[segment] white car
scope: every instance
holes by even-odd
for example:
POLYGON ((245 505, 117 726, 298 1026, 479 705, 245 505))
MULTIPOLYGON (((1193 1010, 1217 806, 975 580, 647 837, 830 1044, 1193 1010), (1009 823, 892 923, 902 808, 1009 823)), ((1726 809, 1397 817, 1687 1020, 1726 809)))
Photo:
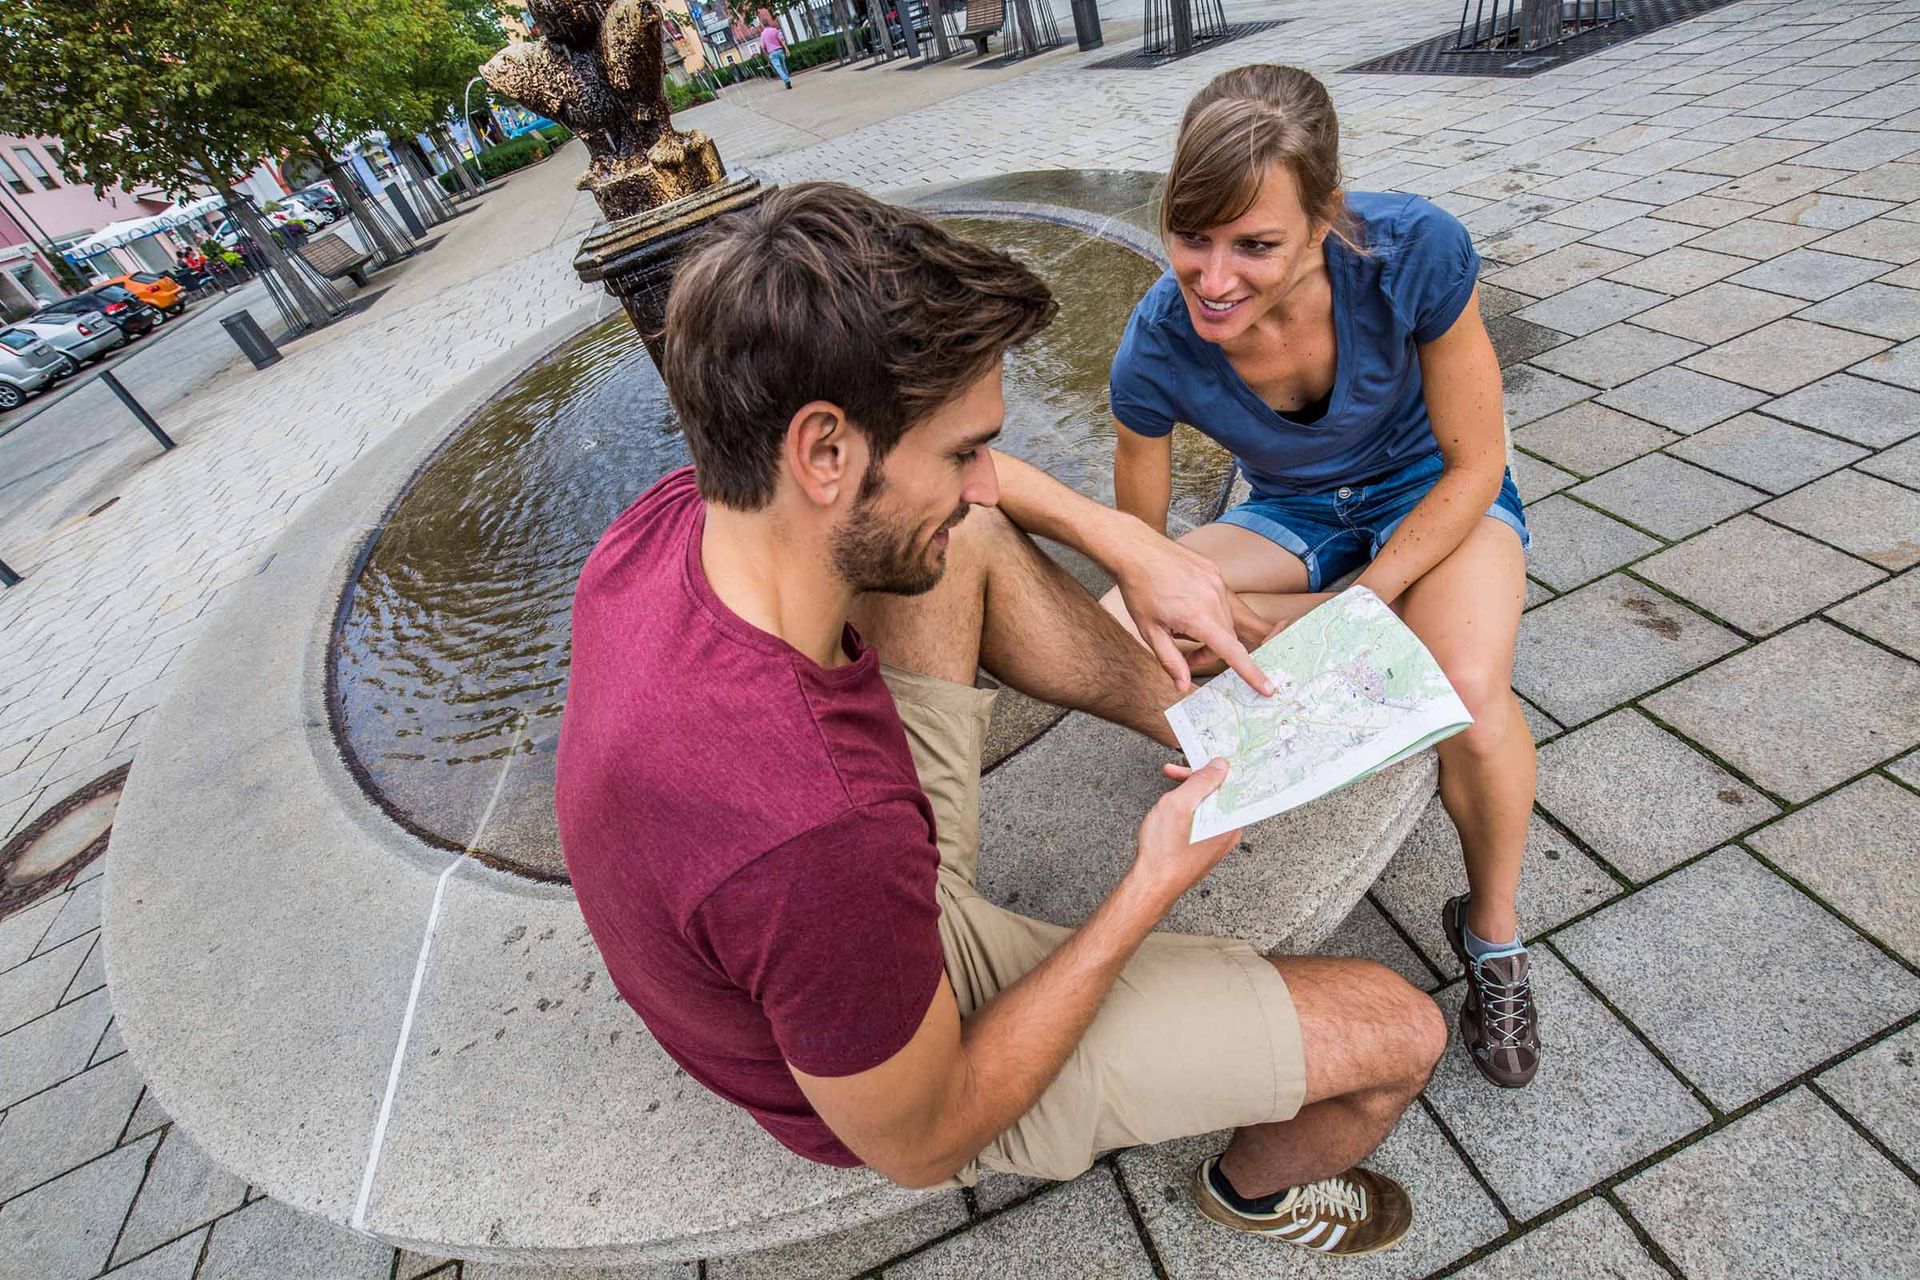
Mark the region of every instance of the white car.
POLYGON ((98 311, 78 314, 43 313, 15 323, 13 327, 26 330, 56 349, 67 363, 66 373, 77 372, 80 365, 127 344, 127 335, 98 311))

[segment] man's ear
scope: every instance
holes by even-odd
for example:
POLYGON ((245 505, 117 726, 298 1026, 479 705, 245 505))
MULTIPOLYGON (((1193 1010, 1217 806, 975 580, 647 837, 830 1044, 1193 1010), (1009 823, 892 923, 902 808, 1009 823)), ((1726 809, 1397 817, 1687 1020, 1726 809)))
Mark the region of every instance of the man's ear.
POLYGON ((821 400, 804 405, 790 418, 783 449, 785 467, 800 492, 813 504, 830 508, 857 489, 867 458, 865 443, 839 406, 821 400))

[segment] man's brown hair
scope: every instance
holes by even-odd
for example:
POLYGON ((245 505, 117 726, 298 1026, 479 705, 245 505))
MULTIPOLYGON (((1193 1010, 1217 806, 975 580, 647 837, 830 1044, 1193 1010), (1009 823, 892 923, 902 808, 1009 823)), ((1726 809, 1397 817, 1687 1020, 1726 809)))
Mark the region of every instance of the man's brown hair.
POLYGON ((662 372, 691 452, 702 497, 740 511, 761 509, 774 498, 780 451, 794 413, 811 401, 838 405, 868 441, 877 465, 907 430, 976 382, 1010 348, 1033 336, 1051 320, 1057 307, 1046 285, 1011 256, 955 236, 921 214, 887 204, 846 185, 809 182, 775 190, 753 208, 722 219, 677 270, 668 299, 662 372))

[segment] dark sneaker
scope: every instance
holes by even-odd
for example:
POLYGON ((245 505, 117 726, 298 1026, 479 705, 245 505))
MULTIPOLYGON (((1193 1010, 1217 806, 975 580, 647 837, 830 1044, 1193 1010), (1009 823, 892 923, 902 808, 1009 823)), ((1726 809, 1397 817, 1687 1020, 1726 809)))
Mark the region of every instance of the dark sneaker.
POLYGON ((1204 1216, 1235 1230, 1274 1237, 1304 1248, 1336 1256, 1356 1256, 1382 1251, 1399 1242, 1413 1221, 1411 1201, 1403 1187, 1392 1178, 1358 1166, 1341 1175, 1293 1188, 1264 1200, 1250 1203, 1237 1195, 1217 1168, 1217 1158, 1209 1158, 1194 1173, 1190 1193, 1204 1216))
POLYGON ((1450 899, 1443 908, 1443 924, 1449 945, 1468 975, 1467 994, 1460 1013, 1461 1032, 1472 1060, 1487 1080, 1502 1088, 1520 1088, 1532 1083, 1541 1053, 1538 1035, 1538 1016, 1530 986, 1530 957, 1522 945, 1474 959, 1465 948, 1464 933, 1468 894, 1450 899))

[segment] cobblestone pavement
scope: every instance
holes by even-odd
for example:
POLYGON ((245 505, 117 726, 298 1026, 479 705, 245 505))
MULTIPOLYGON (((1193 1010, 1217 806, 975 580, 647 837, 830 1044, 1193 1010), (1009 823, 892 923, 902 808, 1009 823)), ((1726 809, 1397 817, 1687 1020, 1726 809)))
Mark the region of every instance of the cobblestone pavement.
MULTIPOLYGON (((1504 361, 1519 483, 1537 541, 1515 682, 1542 741, 1540 803, 1521 903, 1545 1011, 1546 1062, 1532 1090, 1491 1091, 1454 1050, 1375 1160, 1413 1189, 1419 1218, 1402 1247, 1361 1262, 1329 1263, 1208 1225, 1184 1204, 1184 1177, 1208 1140, 1118 1154, 1065 1187, 992 1182, 886 1225, 783 1254, 619 1274, 710 1277, 1219 1276, 1920 1276, 1920 663, 1920 0, 1749 0, 1527 80, 1333 77, 1353 185, 1427 194, 1465 219, 1488 261, 1481 291, 1504 361)), ((254 570, 293 512, 366 445, 475 365, 590 300, 566 267, 589 210, 555 199, 561 231, 515 258, 356 326, 373 343, 328 341, 184 408, 181 450, 131 476, 113 510, 11 548, 30 580, 0 598, 0 832, 136 752, 170 664, 229 582, 254 570)), ((212 1166, 149 1097, 115 1037, 97 942, 97 878, 0 923, 0 1277, 407 1277, 460 1275, 460 1264, 395 1253, 294 1215, 212 1166)), ((1080 56, 751 164, 767 179, 834 177, 886 188, 1047 167, 1162 168, 1180 104, 1214 69, 1256 59, 1294 60, 1324 73, 1449 28, 1459 10, 1433 0, 1374 16, 1321 1, 1262 7, 1288 25, 1156 72, 1089 72, 1080 56)), ((1457 847, 1436 807, 1331 948, 1383 959, 1457 1010, 1461 987, 1438 928, 1437 906, 1460 878, 1457 847)), ((694 114, 728 148, 781 104, 763 93, 694 114)), ((468 1263, 467 1280, 525 1274, 468 1263)))

